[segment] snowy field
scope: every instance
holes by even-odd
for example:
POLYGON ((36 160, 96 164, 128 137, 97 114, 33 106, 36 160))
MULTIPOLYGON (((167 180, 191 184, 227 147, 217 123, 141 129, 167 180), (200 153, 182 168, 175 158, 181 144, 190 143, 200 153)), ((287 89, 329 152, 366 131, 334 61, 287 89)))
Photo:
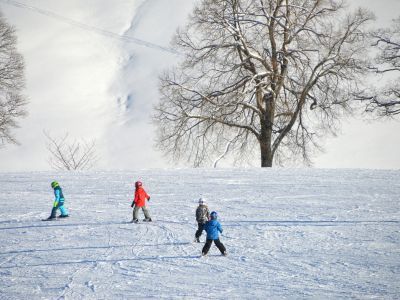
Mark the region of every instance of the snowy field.
POLYGON ((400 299, 400 171, 295 169, 190 169, 186 170, 151 170, 132 172, 51 173, 0 173, 0 299, 350 299, 400 299), (200 257, 202 244, 193 243, 196 226, 194 214, 199 196, 207 197, 210 210, 218 211, 224 231, 221 239, 230 254, 223 258, 213 244, 208 257, 200 257), (133 182, 140 178, 151 197, 149 207, 154 223, 130 224, 133 182), (71 218, 51 222, 40 221, 49 215, 53 199, 50 183, 57 179, 63 188, 71 218))

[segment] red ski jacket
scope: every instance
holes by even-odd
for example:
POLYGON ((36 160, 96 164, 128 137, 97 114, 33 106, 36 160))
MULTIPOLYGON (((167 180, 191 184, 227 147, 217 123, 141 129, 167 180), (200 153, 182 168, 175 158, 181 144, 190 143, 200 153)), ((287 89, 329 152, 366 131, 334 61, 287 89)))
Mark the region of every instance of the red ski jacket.
POLYGON ((145 201, 149 199, 150 199, 150 197, 145 191, 142 187, 140 187, 136 189, 135 192, 134 202, 137 207, 141 207, 145 206, 145 201))

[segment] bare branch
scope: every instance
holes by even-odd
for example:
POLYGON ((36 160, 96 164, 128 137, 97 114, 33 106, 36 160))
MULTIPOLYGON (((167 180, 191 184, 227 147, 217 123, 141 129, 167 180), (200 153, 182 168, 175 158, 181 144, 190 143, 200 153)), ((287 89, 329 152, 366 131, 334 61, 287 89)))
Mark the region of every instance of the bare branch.
POLYGON ((98 160, 98 157, 96 153, 96 144, 94 140, 90 141, 87 141, 83 139, 81 141, 75 140, 70 141, 69 134, 65 133, 61 138, 53 138, 48 132, 44 131, 44 134, 48 140, 47 147, 50 153, 49 162, 52 167, 57 170, 88 170, 94 167, 98 160))
POLYGON ((365 26, 373 17, 370 13, 361 9, 347 15, 343 1, 254 0, 203 0, 196 9, 186 28, 178 32, 174 42, 179 51, 185 55, 184 61, 175 69, 167 72, 160 78, 160 90, 162 97, 153 118, 159 129, 158 147, 174 159, 184 159, 196 166, 208 162, 218 162, 218 158, 232 154, 237 159, 254 156, 256 152, 261 153, 261 166, 272 166, 274 157, 295 159, 299 157, 307 164, 311 163, 311 155, 315 149, 320 149, 317 141, 335 130, 344 114, 350 111, 350 101, 365 73, 367 36, 365 26))
MULTIPOLYGON (((374 42, 371 44, 378 53, 372 65, 368 66, 368 69, 373 73, 380 74, 387 83, 383 86, 376 86, 368 87, 361 91, 355 94, 355 98, 366 104, 365 111, 369 113, 373 112, 383 117, 391 117, 400 114, 400 77, 392 79, 394 76, 399 76, 400 68, 400 17, 392 21, 392 27, 386 29, 384 28, 371 33, 374 42)), ((376 81, 376 75, 373 80, 376 81)))
POLYGON ((24 78, 24 66, 22 56, 17 52, 16 45, 17 42, 14 28, 7 24, 3 16, 0 13, 0 147, 1 147, 8 143, 17 143, 12 131, 14 129, 18 127, 17 119, 24 117, 26 114, 25 108, 27 104, 27 100, 22 94, 25 85, 24 78))

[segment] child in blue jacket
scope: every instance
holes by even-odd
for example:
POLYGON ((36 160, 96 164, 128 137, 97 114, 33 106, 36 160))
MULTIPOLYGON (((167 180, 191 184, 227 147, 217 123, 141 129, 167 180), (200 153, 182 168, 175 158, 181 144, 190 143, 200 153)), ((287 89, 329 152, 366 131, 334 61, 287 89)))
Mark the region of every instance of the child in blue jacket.
POLYGON ((57 181, 53 181, 51 184, 51 188, 52 187, 54 191, 55 199, 53 203, 53 207, 51 213, 51 215, 46 219, 44 220, 48 220, 55 219, 56 217, 57 210, 60 209, 61 214, 59 217, 63 218, 69 216, 67 210, 64 206, 64 201, 65 201, 62 190, 57 181))
POLYGON ((219 237, 219 233, 222 233, 222 228, 221 224, 217 221, 217 214, 214 210, 210 215, 210 220, 204 225, 204 229, 207 233, 206 242, 202 250, 202 254, 203 256, 207 255, 213 241, 217 247, 220 251, 222 255, 226 256, 227 254, 225 246, 220 242, 219 237))

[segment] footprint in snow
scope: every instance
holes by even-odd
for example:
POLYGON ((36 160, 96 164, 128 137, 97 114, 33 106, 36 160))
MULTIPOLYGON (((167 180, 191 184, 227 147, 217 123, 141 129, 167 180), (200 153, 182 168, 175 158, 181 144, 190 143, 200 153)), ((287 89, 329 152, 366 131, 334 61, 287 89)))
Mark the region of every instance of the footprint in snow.
POLYGON ((95 286, 91 281, 87 281, 86 283, 85 281, 85 285, 93 291, 91 292, 95 292, 95 286))

